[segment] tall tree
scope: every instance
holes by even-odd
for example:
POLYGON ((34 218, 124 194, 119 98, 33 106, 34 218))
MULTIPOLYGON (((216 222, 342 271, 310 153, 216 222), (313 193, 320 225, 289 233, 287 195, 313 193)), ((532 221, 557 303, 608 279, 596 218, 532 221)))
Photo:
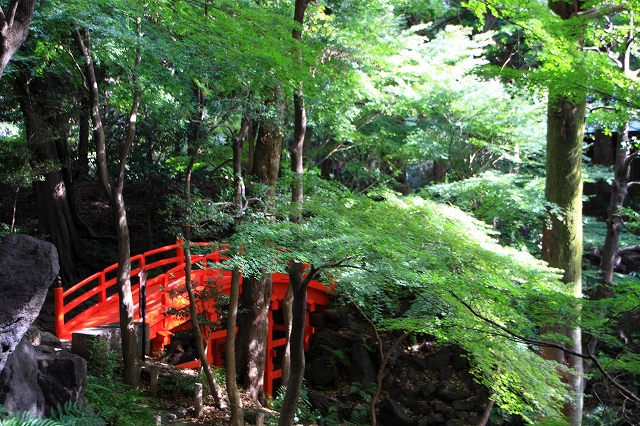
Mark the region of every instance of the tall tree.
POLYGON ((0 79, 10 59, 22 45, 28 36, 29 27, 35 8, 36 0, 11 0, 5 12, 0 6, 0 79))
MULTIPOLYGON (((297 406, 300 395, 305 368, 304 337, 306 324, 307 288, 310 280, 315 279, 318 272, 312 265, 304 278, 303 273, 303 265, 298 261, 290 261, 289 270, 290 283, 287 291, 288 299, 292 301, 289 315, 290 325, 286 324, 290 362, 287 374, 283 375, 286 379, 286 391, 279 420, 279 426, 286 426, 293 425, 297 406)), ((291 155, 291 169, 293 173, 293 181, 291 185, 291 197, 292 209, 289 219, 295 226, 300 225, 302 221, 304 164, 303 152, 307 125, 307 121, 302 82, 294 94, 294 131, 293 140, 290 151, 291 155)), ((296 25, 292 31, 292 38, 298 42, 298 55, 301 60, 301 44, 305 13, 311 0, 296 0, 294 7, 294 21, 296 25)))
MULTIPOLYGON (((193 224, 186 222, 183 226, 183 233, 185 241, 184 254, 185 252, 185 285, 189 301, 189 315, 196 345, 202 368, 205 374, 210 390, 215 402, 220 409, 226 408, 210 364, 208 358, 205 345, 205 340, 203 337, 197 310, 197 300, 195 294, 191 277, 192 267, 191 246, 192 230, 193 224)), ((191 207, 192 201, 192 174, 201 142, 200 133, 200 127, 204 124, 205 108, 205 91, 201 86, 194 89, 198 107, 196 118, 192 118, 192 130, 188 149, 189 153, 189 161, 185 171, 185 200, 187 208, 191 207)), ((197 215, 188 215, 192 218, 197 215)))
MULTIPOLYGON (((264 390, 264 370, 267 353, 268 314, 270 309, 272 290, 272 280, 270 272, 259 275, 243 277, 243 287, 239 302, 243 312, 238 317, 238 329, 237 348, 238 372, 243 380, 246 389, 256 403, 266 404, 266 396, 264 390)), ((265 201, 268 210, 273 210, 276 193, 275 186, 279 176, 282 151, 283 136, 281 128, 283 101, 281 88, 277 87, 273 91, 273 97, 266 102, 266 107, 271 113, 260 121, 251 168, 249 170, 259 181, 266 186, 265 201)))
MULTIPOLYGON (((74 40, 85 60, 84 72, 90 100, 91 116, 93 127, 93 135, 96 147, 96 162, 99 181, 108 197, 114 214, 115 226, 118 243, 117 289, 119 298, 120 324, 125 382, 136 387, 140 379, 140 367, 137 363, 139 358, 134 325, 134 305, 131 289, 131 267, 130 238, 125 201, 123 195, 127 158, 134 142, 138 110, 142 95, 142 89, 138 82, 138 71, 141 61, 140 46, 136 49, 132 79, 134 85, 127 125, 126 136, 121 149, 117 173, 114 179, 109 174, 105 138, 105 131, 102 123, 99 90, 91 48, 90 29, 73 29, 74 40)), ((137 31, 140 36, 140 20, 137 20, 137 31)))
POLYGON ((57 87, 69 87, 69 83, 48 72, 43 75, 31 76, 32 69, 20 66, 17 72, 13 74, 13 86, 18 98, 23 116, 27 141, 31 155, 30 162, 34 170, 43 170, 44 179, 34 181, 32 185, 35 197, 38 215, 39 233, 46 234, 59 252, 62 279, 67 283, 72 283, 76 276, 76 265, 82 261, 86 260, 78 232, 70 169, 68 118, 62 95, 57 87))

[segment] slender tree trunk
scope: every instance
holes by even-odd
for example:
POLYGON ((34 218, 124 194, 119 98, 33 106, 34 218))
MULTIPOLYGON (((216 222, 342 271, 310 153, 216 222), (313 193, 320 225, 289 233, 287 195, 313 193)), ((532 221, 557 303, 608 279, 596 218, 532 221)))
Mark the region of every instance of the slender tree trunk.
POLYGON ((293 318, 290 342, 291 354, 290 375, 286 385, 286 391, 282 407, 278 424, 280 426, 293 426, 295 422, 295 415, 302 387, 305 365, 304 340, 307 310, 307 290, 309 282, 317 277, 318 270, 311 266, 306 276, 303 279, 303 265, 296 262, 292 262, 289 267, 290 284, 293 294, 293 306, 292 312, 293 318))
POLYGON ((227 327, 226 346, 227 350, 225 354, 226 358, 226 377, 227 391, 229 398, 231 417, 230 425, 234 426, 244 426, 243 406, 237 384, 235 346, 236 348, 236 322, 238 310, 238 303, 240 287, 240 283, 242 278, 239 268, 235 267, 232 272, 230 290, 230 297, 227 327))
MULTIPOLYGON (((118 242, 118 281, 117 285, 119 298, 120 322, 124 368, 124 380, 128 385, 138 386, 140 378, 139 354, 134 324, 134 306, 131 290, 130 274, 131 270, 130 255, 130 240, 123 191, 124 179, 127 158, 134 141, 138 108, 140 104, 141 92, 138 87, 136 74, 133 80, 136 87, 129 116, 126 138, 120 153, 120 161, 118 173, 114 182, 109 176, 106 151, 105 134, 101 118, 98 87, 90 47, 90 31, 86 29, 82 32, 78 30, 73 30, 73 36, 77 46, 85 58, 85 76, 89 90, 90 106, 94 140, 96 144, 96 163, 99 180, 108 196, 115 216, 118 242)), ((140 64, 140 50, 138 49, 135 63, 137 71, 140 64)))
MULTIPOLYGON (((189 310, 191 323, 197 350, 203 370, 207 379, 207 382, 215 402, 219 409, 225 409, 226 407, 222 398, 220 390, 210 365, 207 354, 203 337, 198 318, 197 303, 191 278, 192 266, 191 258, 190 241, 191 233, 188 225, 185 230, 185 245, 184 249, 185 257, 185 285, 189 299, 189 310)), ((187 195, 187 202, 189 202, 189 195, 187 195)), ((187 173, 190 175, 190 171, 187 173)))
POLYGON ((78 142, 78 152, 77 167, 74 174, 74 178, 77 180, 83 180, 88 178, 89 172, 89 145, 90 127, 89 123, 90 119, 89 110, 89 101, 86 95, 81 97, 80 104, 80 112, 78 116, 78 125, 79 129, 78 142))
MULTIPOLYGON (((291 324, 285 324, 286 330, 290 330, 287 343, 290 358, 288 370, 288 379, 286 383, 286 391, 279 420, 279 426, 293 426, 297 406, 301 391, 305 367, 304 338, 307 310, 307 289, 309 281, 315 278, 317 271, 312 265, 306 277, 303 279, 303 264, 293 261, 289 264, 290 290, 293 300, 291 306, 291 324)), ((299 89, 294 95, 294 136, 291 148, 291 167, 294 174, 294 180, 291 186, 292 196, 291 200, 293 208, 289 218, 292 223, 300 224, 302 220, 304 160, 303 155, 306 132, 307 122, 302 83, 300 83, 299 89)), ((310 0, 295 0, 294 20, 298 26, 292 30, 292 37, 300 44, 305 13, 310 0)), ((299 61, 302 53, 298 51, 299 61)))
MULTIPOLYGON (((585 101, 574 102, 550 92, 550 97, 548 109, 546 198, 549 202, 561 209, 561 214, 550 213, 549 225, 544 228, 543 234, 542 257, 551 266, 565 270, 561 281, 567 283, 576 299, 576 305, 582 296, 581 264, 582 250, 582 145, 584 133, 585 101)), ((568 422, 574 426, 581 425, 583 401, 583 367, 582 358, 570 355, 560 350, 549 348, 542 348, 541 355, 546 358, 554 360, 574 371, 563 376, 573 396, 564 408, 563 412, 568 422)), ((578 319, 569 319, 570 324, 558 324, 552 331, 565 335, 571 342, 570 349, 581 352, 581 329, 570 323, 578 319)))
POLYGON ((35 8, 36 0, 10 0, 8 6, 5 11, 0 6, 0 78, 9 61, 26 40, 30 24, 35 8))
MULTIPOLYGON (((226 408, 221 396, 220 390, 212 371, 208 358, 204 340, 199 322, 197 301, 196 299, 191 277, 192 270, 191 251, 191 238, 192 224, 184 224, 183 229, 185 240, 184 254, 185 252, 185 286, 188 294, 189 302, 189 312, 197 350, 200 358, 201 365, 207 379, 207 382, 215 402, 220 409, 226 408)), ((199 126, 203 121, 205 113, 205 98, 204 93, 200 88, 196 88, 195 93, 199 106, 200 112, 196 122, 193 125, 189 149, 189 161, 185 173, 185 187, 186 201, 188 206, 191 202, 191 185, 192 173, 200 143, 199 138, 199 126)))
POLYGON ((615 153, 614 178, 611 184, 611 193, 610 202, 607 212, 607 230, 602 251, 602 256, 600 268, 601 274, 595 296, 596 299, 603 299, 611 297, 613 293, 613 289, 612 285, 615 262, 619 248, 619 239, 622 226, 622 219, 620 214, 620 210, 623 206, 627 194, 629 181, 631 161, 638 155, 631 152, 631 146, 629 138, 629 123, 627 122, 618 136, 615 153))

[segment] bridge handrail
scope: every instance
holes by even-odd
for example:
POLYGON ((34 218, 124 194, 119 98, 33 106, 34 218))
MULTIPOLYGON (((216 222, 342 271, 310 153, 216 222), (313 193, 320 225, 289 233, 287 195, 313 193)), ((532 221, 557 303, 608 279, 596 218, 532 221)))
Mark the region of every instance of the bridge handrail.
MULTIPOLYGON (((117 270, 118 264, 116 263, 88 277, 66 290, 60 287, 54 287, 56 336, 61 337, 68 337, 74 326, 106 305, 114 303, 117 295, 113 294, 107 296, 109 289, 117 283, 117 276, 109 277, 107 275, 117 270), (81 312, 69 319, 65 319, 72 310, 97 295, 98 301, 81 312), (76 296, 66 303, 64 302, 72 296, 76 296), (92 288, 82 291, 94 283, 92 288)), ((185 259, 183 243, 173 244, 154 249, 131 257, 131 277, 137 276, 143 267, 153 277, 153 270, 170 265, 170 270, 164 273, 171 272, 175 274, 178 270, 184 270, 185 259), (176 253, 159 259, 153 259, 154 256, 166 254, 173 251, 176 253)), ((207 254, 196 254, 191 257, 194 264, 203 260, 220 261, 222 259, 218 251, 207 254)), ((194 243, 200 246, 213 246, 209 243, 194 243)))

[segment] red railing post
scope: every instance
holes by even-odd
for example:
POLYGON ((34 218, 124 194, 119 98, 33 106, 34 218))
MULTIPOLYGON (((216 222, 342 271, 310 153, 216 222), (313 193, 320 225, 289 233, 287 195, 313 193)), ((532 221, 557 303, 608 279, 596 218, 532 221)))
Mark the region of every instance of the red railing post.
POLYGON ((98 303, 100 304, 105 302, 106 300, 106 280, 104 272, 102 272, 99 277, 99 285, 100 291, 98 297, 98 303))
POLYGON ((184 264, 185 262, 184 245, 185 243, 183 239, 178 239, 177 242, 176 254, 177 260, 177 264, 184 264))
POLYGON ((64 289, 60 286, 54 287, 55 315, 56 319, 55 324, 56 332, 56 336, 61 337, 65 331, 64 320, 65 315, 64 310, 64 289))
POLYGON ((266 363, 264 373, 264 387, 266 395, 274 396, 273 389, 274 363, 273 359, 275 355, 273 347, 273 303, 272 303, 268 312, 268 328, 266 348, 266 363))

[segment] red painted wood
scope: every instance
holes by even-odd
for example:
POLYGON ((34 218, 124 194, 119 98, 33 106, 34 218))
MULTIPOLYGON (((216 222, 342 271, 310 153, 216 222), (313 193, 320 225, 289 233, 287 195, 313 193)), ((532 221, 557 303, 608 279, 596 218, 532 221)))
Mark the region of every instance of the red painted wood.
MULTIPOLYGON (((137 276, 143 266, 148 274, 147 285, 147 322, 149 326, 152 356, 161 354, 175 331, 192 327, 188 318, 165 314, 168 308, 181 308, 189 303, 184 289, 185 261, 183 243, 179 243, 162 247, 132 257, 132 277, 137 276)), ((90 276, 66 290, 54 288, 55 304, 56 334, 59 338, 70 340, 73 332, 106 324, 117 324, 119 320, 119 307, 115 288, 117 263, 90 276)), ((273 396, 273 381, 281 377, 283 371, 275 369, 274 360, 276 349, 286 344, 286 339, 274 339, 274 331, 282 331, 282 326, 273 324, 273 311, 280 309, 289 281, 288 274, 273 274, 273 291, 269 316, 269 326, 267 342, 267 358, 265 368, 265 391, 273 396)), ((206 262, 221 262, 225 260, 224 253, 215 251, 205 255, 192 255, 192 279, 197 291, 208 280, 214 280, 224 294, 229 294, 231 271, 206 268, 206 262)), ((311 281, 308 288, 308 311, 323 310, 334 290, 317 281, 311 281)), ((210 333, 207 344, 209 360, 215 365, 222 365, 226 330, 217 330, 210 333)), ((305 335, 305 348, 314 330, 309 326, 309 316, 307 315, 305 335)), ((214 305, 200 306, 211 317, 218 316, 214 305)), ((139 287, 135 284, 132 289, 134 302, 138 300, 139 287)), ((137 302, 135 308, 135 320, 140 321, 137 302)), ((196 243, 200 246, 209 246, 209 243, 196 243)))

